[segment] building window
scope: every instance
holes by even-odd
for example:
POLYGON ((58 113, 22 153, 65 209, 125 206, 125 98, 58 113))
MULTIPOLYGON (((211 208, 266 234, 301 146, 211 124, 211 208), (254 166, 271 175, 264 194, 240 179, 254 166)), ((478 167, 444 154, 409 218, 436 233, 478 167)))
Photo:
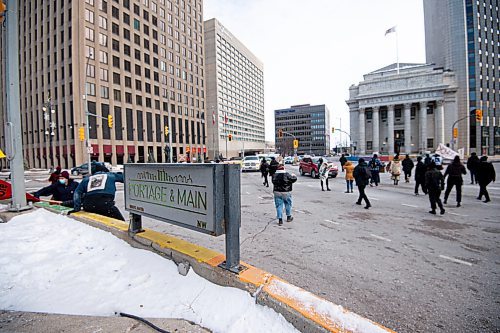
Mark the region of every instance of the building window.
POLYGON ((105 30, 107 30, 107 19, 101 16, 99 16, 99 27, 105 30))
POLYGON ((101 68, 100 71, 100 79, 103 81, 108 82, 108 70, 106 69, 101 68))
POLYGON ((112 57, 113 67, 120 68, 120 62, 119 57, 115 56, 112 57))
POLYGON ((95 77, 95 66, 91 64, 88 64, 87 67, 87 76, 93 78, 95 77))
POLYGON ((427 108, 427 115, 432 115, 434 112, 434 106, 432 105, 428 105, 427 108))
POLYGON ((366 148, 367 150, 371 150, 373 149, 372 146, 372 141, 367 141, 366 144, 366 148))
POLYGON ((90 9, 85 9, 85 20, 93 24, 94 22, 94 15, 93 11, 89 10, 90 9))
POLYGON ((101 33, 99 33, 99 44, 102 46, 107 47, 107 35, 105 35, 101 33))
POLYGON ((401 110, 402 109, 395 109, 395 118, 401 118, 402 113, 401 110))
POLYGON ((372 120, 373 116, 373 112, 371 111, 366 111, 366 120, 372 120))
POLYGON ((113 73, 113 82, 114 84, 118 84, 119 86, 120 82, 120 74, 118 73, 113 73))
POLYGON ((434 139, 432 138, 428 138, 427 141, 427 148, 434 148, 434 139))
POLYGON ((91 96, 95 96, 96 94, 95 88, 95 84, 88 82, 87 81, 87 85, 86 92, 87 90, 87 95, 91 96))
POLYGON ((109 99, 109 88, 105 86, 101 86, 101 97, 105 99, 109 99))
POLYGON ((140 23, 138 19, 134 19, 134 29, 139 30, 140 30, 140 23))
POLYGON ((108 55, 107 53, 103 51, 99 51, 100 55, 99 53, 99 59, 101 63, 106 64, 108 63, 108 55))
POLYGON ((90 28, 86 27, 85 28, 85 37, 87 40, 94 41, 94 30, 90 28))
POLYGON ((118 90, 114 89, 113 91, 113 95, 115 96, 113 96, 115 101, 121 101, 121 94, 120 90, 118 90))

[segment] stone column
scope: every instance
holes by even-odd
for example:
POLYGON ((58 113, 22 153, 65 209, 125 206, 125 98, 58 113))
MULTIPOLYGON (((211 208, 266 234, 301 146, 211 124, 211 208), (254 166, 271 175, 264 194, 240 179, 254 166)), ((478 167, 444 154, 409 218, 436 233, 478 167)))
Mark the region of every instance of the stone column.
POLYGON ((419 147, 421 147, 423 153, 427 150, 427 102, 420 102, 419 118, 419 127, 420 131, 419 142, 419 147))
POLYGON ((372 148, 373 152, 379 152, 380 145, 379 132, 379 107, 377 107, 379 106, 373 107, 372 119, 373 123, 373 135, 372 148))
POLYGON ((394 155, 394 105, 389 105, 388 108, 387 118, 388 128, 388 143, 387 141, 388 151, 389 155, 394 155))
POLYGON ((404 126, 405 152, 406 154, 410 154, 412 149, 411 144, 411 139, 412 135, 411 130, 411 103, 408 103, 404 104, 404 126))
POLYGON ((359 154, 364 155, 365 153, 366 142, 365 133, 365 109, 360 107, 359 112, 359 126, 358 124, 359 129, 359 133, 358 152, 359 154))
POLYGON ((444 139, 444 101, 442 100, 438 100, 437 103, 437 110, 435 117, 436 127, 436 138, 437 142, 435 141, 434 143, 436 148, 439 143, 441 143, 445 144, 444 139))

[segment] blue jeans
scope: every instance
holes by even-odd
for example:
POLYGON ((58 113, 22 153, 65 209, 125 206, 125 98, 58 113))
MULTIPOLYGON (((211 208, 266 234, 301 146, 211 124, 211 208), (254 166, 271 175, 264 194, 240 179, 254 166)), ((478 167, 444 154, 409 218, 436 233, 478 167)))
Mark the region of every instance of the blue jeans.
POLYGON ((275 205, 277 213, 277 217, 278 219, 282 219, 283 215, 283 204, 285 207, 287 217, 292 215, 291 211, 292 209, 292 197, 291 192, 274 192, 274 197, 275 205))
POLYGON ((348 191, 353 191, 353 180, 346 180, 347 190, 348 191))

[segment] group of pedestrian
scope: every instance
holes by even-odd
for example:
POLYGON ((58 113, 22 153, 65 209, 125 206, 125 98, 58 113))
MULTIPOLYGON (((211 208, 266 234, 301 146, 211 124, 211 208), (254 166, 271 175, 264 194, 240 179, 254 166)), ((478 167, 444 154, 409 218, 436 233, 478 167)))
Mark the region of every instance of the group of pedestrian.
POLYGON ((274 158, 276 157, 271 157, 271 160, 269 164, 264 156, 261 161, 259 170, 260 170, 262 178, 264 178, 263 186, 269 187, 269 185, 268 176, 273 177, 273 176, 276 172, 279 165, 279 162, 274 158))
POLYGON ((43 196, 52 196, 51 200, 57 202, 61 205, 74 208, 67 213, 69 214, 80 211, 82 208, 86 211, 106 216, 124 221, 124 218, 116 206, 114 201, 116 190, 116 182, 124 183, 123 174, 110 172, 103 163, 92 163, 92 174, 84 178, 80 183, 70 178, 69 173, 58 166, 55 171, 51 174, 49 180, 51 184, 33 193, 36 198, 43 196))

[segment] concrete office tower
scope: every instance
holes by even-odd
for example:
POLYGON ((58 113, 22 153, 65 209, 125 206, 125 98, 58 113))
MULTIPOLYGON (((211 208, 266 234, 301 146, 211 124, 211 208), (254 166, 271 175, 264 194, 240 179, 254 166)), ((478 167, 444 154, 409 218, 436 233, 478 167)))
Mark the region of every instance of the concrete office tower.
POLYGON ((426 61, 455 72, 458 87, 457 98, 459 114, 456 120, 466 118, 458 122, 458 140, 455 146, 466 148, 466 154, 474 151, 480 154, 500 154, 500 132, 499 128, 500 112, 500 45, 499 4, 498 0, 424 0, 425 33, 426 41, 426 61), (476 121, 475 116, 469 117, 477 108, 483 111, 483 121, 476 121))
POLYGON ((295 137, 300 142, 297 151, 298 154, 309 154, 322 155, 330 153, 330 113, 328 109, 325 105, 315 105, 305 104, 303 105, 298 105, 285 109, 275 110, 275 132, 276 152, 286 156, 294 154, 293 141, 295 137), (279 130, 283 130, 283 137, 279 137, 279 130))
POLYGON ((221 155, 227 157, 241 156, 244 151, 246 155, 264 151, 265 145, 264 100, 263 63, 252 53, 216 19, 210 19, 204 23, 205 27, 205 61, 207 96, 207 126, 208 132, 207 145, 209 149, 209 159, 221 155))
POLYGON ((20 30, 19 43, 22 131, 25 159, 30 167, 47 167, 58 165, 68 168, 87 161, 87 149, 79 137, 80 128, 87 125, 85 110, 88 105, 89 118, 91 143, 93 150, 92 159, 120 164, 128 161, 141 162, 153 159, 157 162, 165 162, 164 148, 169 143, 164 131, 171 116, 172 151, 175 156, 186 153, 189 146, 191 159, 203 153, 206 132, 205 119, 203 35, 203 4, 201 0, 144 0, 136 1, 74 0, 36 1, 22 1, 20 8, 20 30), (113 128, 108 127, 107 115, 113 115, 113 128), (86 101, 81 97, 88 94, 86 101))

